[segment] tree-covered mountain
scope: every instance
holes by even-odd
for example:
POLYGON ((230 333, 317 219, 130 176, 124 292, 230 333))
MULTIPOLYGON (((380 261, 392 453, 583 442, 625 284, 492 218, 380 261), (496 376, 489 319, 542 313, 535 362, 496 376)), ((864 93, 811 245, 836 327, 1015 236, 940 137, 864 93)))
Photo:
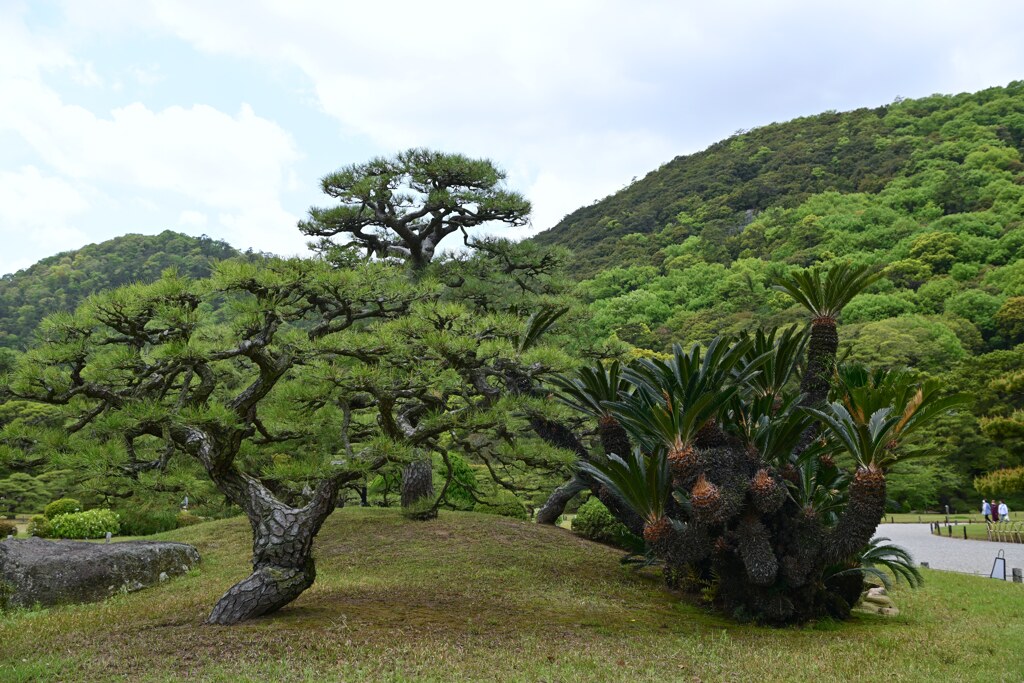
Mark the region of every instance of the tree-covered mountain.
POLYGON ((679 157, 616 194, 573 213, 535 241, 570 247, 595 330, 634 344, 639 354, 664 353, 673 342, 705 341, 716 335, 797 321, 795 308, 772 285, 790 270, 838 260, 875 267, 886 275, 844 308, 840 336, 851 360, 877 367, 909 366, 974 393, 974 413, 941 426, 934 435, 948 457, 927 465, 904 465, 905 478, 893 482, 892 497, 914 507, 933 504, 937 496, 970 491, 970 479, 994 468, 1024 464, 1024 401, 1019 372, 1024 360, 1024 80, 977 93, 899 101, 883 107, 807 117, 738 134, 695 155, 679 157))
POLYGON ((226 243, 205 236, 197 238, 167 230, 157 235, 129 234, 43 259, 28 268, 0 278, 0 347, 19 348, 27 344, 34 329, 45 315, 60 310, 71 310, 88 295, 132 282, 150 282, 156 280, 164 269, 175 267, 181 274, 197 278, 207 277, 216 261, 239 255, 238 251, 226 243))

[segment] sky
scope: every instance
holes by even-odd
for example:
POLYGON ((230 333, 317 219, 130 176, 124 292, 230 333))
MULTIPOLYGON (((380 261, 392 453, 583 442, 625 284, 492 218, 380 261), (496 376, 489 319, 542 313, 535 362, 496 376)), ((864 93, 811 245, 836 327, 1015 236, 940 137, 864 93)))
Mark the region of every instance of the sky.
POLYGON ((0 0, 0 274, 12 273, 46 256, 131 232, 153 234, 168 229, 227 240, 231 245, 287 255, 308 253, 296 224, 311 207, 331 204, 319 191, 319 178, 340 167, 419 146, 491 159, 507 173, 507 184, 533 201, 532 224, 509 235, 521 238, 551 227, 575 209, 603 198, 679 155, 697 152, 737 131, 820 112, 886 104, 897 98, 973 91, 1024 78, 1024 4, 992 1, 813 2, 790 0, 691 2, 687 0, 460 2, 234 0, 0 0))

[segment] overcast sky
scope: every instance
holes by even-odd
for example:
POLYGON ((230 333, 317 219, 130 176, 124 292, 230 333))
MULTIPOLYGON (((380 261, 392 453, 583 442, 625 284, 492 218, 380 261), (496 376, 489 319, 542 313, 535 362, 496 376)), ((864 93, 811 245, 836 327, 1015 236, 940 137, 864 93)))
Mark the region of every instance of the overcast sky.
POLYGON ((696 152, 736 131, 803 115, 890 103, 894 98, 971 91, 1024 78, 1024 4, 975 0, 948 2, 659 1, 375 2, 272 0, 73 0, 62 2, 0 0, 0 273, 12 272, 51 254, 130 232, 155 233, 168 229, 225 239, 235 246, 292 255, 307 251, 295 225, 311 205, 326 203, 317 190, 319 177, 338 167, 417 145, 490 158, 507 171, 510 184, 534 202, 532 233, 550 227, 568 212, 606 196, 678 155, 696 152))

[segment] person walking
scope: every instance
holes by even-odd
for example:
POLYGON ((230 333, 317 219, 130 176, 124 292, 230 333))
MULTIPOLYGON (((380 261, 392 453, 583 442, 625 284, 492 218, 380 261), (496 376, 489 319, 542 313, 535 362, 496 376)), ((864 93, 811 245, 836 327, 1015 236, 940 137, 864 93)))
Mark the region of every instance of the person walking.
POLYGON ((992 512, 990 503, 985 499, 983 499, 982 504, 982 513, 986 522, 991 522, 991 516, 992 512))
POLYGON ((1005 521, 1010 521, 1009 515, 1009 511, 1008 507, 1004 501, 1000 501, 998 508, 999 517, 1005 521))

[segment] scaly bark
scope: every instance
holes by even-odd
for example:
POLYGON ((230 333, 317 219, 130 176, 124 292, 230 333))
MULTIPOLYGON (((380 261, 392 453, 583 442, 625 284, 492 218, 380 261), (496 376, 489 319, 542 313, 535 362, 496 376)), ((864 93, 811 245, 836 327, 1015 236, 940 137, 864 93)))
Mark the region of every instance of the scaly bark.
POLYGON ((861 551, 871 540, 885 512, 886 482, 884 472, 872 467, 859 467, 856 472, 849 486, 849 498, 848 503, 838 522, 829 534, 825 544, 825 564, 832 564, 844 561, 861 551))
MULTIPOLYGON (((404 509, 412 509, 420 505, 433 501, 434 494, 432 465, 430 459, 421 459, 411 462, 403 468, 401 487, 401 504, 404 509)), ((418 515, 417 518, 424 519, 436 517, 436 508, 418 515)))
POLYGON ((253 531, 253 570, 249 577, 231 587, 219 600, 207 620, 209 624, 229 625, 274 612, 294 600, 314 582, 316 574, 312 551, 312 543, 323 522, 335 507, 338 489, 337 481, 322 481, 309 503, 301 508, 290 507, 280 502, 257 480, 234 470, 218 474, 218 482, 233 501, 241 505, 246 512, 253 531))

